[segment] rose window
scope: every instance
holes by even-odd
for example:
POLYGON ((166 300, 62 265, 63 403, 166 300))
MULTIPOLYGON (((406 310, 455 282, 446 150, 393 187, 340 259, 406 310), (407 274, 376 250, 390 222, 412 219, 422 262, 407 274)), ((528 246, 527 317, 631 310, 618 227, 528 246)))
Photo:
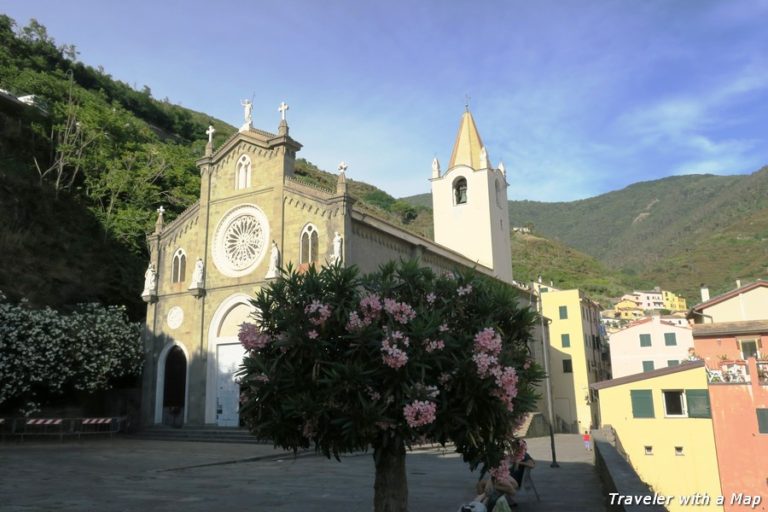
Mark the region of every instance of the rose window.
POLYGON ((225 254, 227 259, 234 269, 239 270, 246 268, 256 260, 262 251, 264 245, 262 228, 258 220, 252 216, 242 216, 230 224, 225 234, 224 247, 225 254))
POLYGON ((225 275, 231 277, 240 277, 249 274, 259 265, 265 254, 265 247, 269 238, 269 224, 266 217, 260 208, 255 205, 242 205, 231 210, 220 220, 215 233, 213 251, 213 257, 216 267, 225 275))

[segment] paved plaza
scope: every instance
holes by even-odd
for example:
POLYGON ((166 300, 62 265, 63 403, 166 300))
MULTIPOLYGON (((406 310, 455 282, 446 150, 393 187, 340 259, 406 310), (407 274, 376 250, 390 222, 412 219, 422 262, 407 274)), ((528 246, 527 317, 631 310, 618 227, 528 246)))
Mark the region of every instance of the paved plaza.
MULTIPOLYGON (((0 445, 0 509, 6 512, 92 511, 107 512, 130 511, 183 511, 188 512, 229 510, 283 512, 370 511, 372 506, 374 468, 371 453, 343 457, 341 464, 310 452, 293 456, 267 446, 247 444, 174 442, 117 438, 85 441, 7 443, 0 445)), ((557 435, 559 468, 550 468, 549 438, 529 439, 529 451, 538 461, 532 476, 542 500, 537 502, 532 490, 518 494, 519 511, 556 511, 605 510, 603 493, 592 462, 592 452, 585 452, 579 435, 557 435)), ((425 449, 409 453, 407 460, 410 511, 415 512, 455 512, 461 503, 472 500, 477 473, 471 473, 457 454, 440 449, 425 449)))

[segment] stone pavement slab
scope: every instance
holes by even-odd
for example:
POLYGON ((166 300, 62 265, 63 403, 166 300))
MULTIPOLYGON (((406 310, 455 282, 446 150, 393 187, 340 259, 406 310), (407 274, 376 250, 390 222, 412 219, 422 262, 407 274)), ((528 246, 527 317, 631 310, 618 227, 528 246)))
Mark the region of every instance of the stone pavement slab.
MULTIPOLYGON (((0 509, 8 512, 89 511, 110 512, 133 511, 214 511, 225 510, 285 512, 368 511, 372 509, 374 467, 371 453, 343 457, 341 463, 309 452, 296 456, 264 445, 172 442, 116 438, 112 440, 90 440, 80 443, 0 444, 0 509)), ((524 492, 518 496, 519 510, 604 510, 602 494, 591 461, 591 453, 586 453, 578 435, 556 437, 561 468, 550 468, 545 458, 549 456, 549 438, 528 440, 530 451, 538 462, 532 477, 542 499, 538 503, 532 493, 524 492)), ((410 510, 414 512, 453 512, 473 497, 477 472, 471 473, 458 454, 437 448, 420 450, 410 453, 407 460, 410 510)))

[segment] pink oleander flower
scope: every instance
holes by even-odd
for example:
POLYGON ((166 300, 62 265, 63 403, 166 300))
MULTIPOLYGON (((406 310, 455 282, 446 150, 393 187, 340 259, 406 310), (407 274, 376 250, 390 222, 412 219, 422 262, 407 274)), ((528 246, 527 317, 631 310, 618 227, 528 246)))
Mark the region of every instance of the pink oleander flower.
POLYGON ((307 335, 308 337, 313 340, 318 338, 319 335, 317 331, 313 329, 307 333, 307 335))
POLYGON ((317 326, 322 326, 331 315, 332 311, 331 306, 322 303, 316 300, 313 301, 313 302, 305 307, 305 314, 310 315, 309 321, 317 326))
POLYGON ((468 284, 468 285, 461 287, 457 288, 457 295, 459 296, 463 296, 469 294, 472 290, 472 285, 468 284))
POLYGON ((498 366, 498 361, 495 356, 484 353, 475 353, 472 358, 475 363, 477 367, 477 373, 480 378, 485 378, 491 375, 491 371, 494 367, 498 366))
POLYGON ((528 369, 531 367, 532 361, 531 359, 527 359, 524 364, 523 367, 524 369, 528 369))
POLYGON ((500 335, 492 328, 485 328, 474 337, 475 343, 474 350, 477 352, 482 352, 497 356, 500 354, 502 347, 502 343, 500 335))
POLYGON ((431 305, 435 302, 436 298, 436 294, 432 292, 431 292, 427 294, 426 299, 427 303, 431 305))
POLYGON ((360 300, 360 308, 363 314, 364 319, 370 320, 379 318, 382 309, 382 304, 379 296, 375 294, 368 294, 360 300))
POLYGON ((445 322, 438 327, 439 332, 447 332, 449 329, 447 324, 445 322))
POLYGON ((408 356, 404 351, 391 344, 387 339, 382 342, 382 358, 384 363, 394 369, 402 368, 408 361, 408 356))
POLYGON ((346 330, 350 332, 358 331, 370 323, 370 320, 361 320, 357 312, 352 311, 349 316, 349 319, 346 325, 346 330))
POLYGON ((421 401, 417 400, 405 406, 403 412, 406 421, 411 428, 414 428, 430 424, 435 421, 436 415, 436 404, 428 401, 421 401))
POLYGON ((442 350, 446 344, 441 340, 431 340, 427 339, 425 342, 425 351, 429 353, 438 350, 442 350))
POLYGON ((498 466, 490 469, 489 472, 492 477, 498 481, 509 483, 511 479, 510 470, 510 462, 509 457, 504 457, 498 466))
POLYGON ((372 401, 376 401, 380 400, 381 396, 380 393, 376 392, 374 389, 367 385, 366 390, 366 391, 369 397, 372 401))
POLYGON ((384 310, 389 314, 398 322, 402 324, 406 324, 416 316, 415 310, 409 305, 405 303, 401 303, 389 298, 384 298, 384 310))
POLYGON ((270 336, 261 332, 257 325, 246 322, 241 325, 238 335, 238 338, 243 347, 247 350, 260 350, 267 346, 272 340, 270 336))

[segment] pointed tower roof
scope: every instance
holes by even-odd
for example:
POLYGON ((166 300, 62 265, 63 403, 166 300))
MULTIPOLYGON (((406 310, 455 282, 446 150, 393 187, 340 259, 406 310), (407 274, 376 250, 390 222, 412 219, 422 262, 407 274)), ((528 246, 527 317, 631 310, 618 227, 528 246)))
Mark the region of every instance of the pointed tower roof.
POLYGON ((448 169, 452 168, 457 165, 466 165, 473 169, 478 170, 484 168, 481 162, 481 152, 484 145, 481 139, 471 112, 467 109, 463 114, 461 119, 459 128, 448 166, 448 169))

